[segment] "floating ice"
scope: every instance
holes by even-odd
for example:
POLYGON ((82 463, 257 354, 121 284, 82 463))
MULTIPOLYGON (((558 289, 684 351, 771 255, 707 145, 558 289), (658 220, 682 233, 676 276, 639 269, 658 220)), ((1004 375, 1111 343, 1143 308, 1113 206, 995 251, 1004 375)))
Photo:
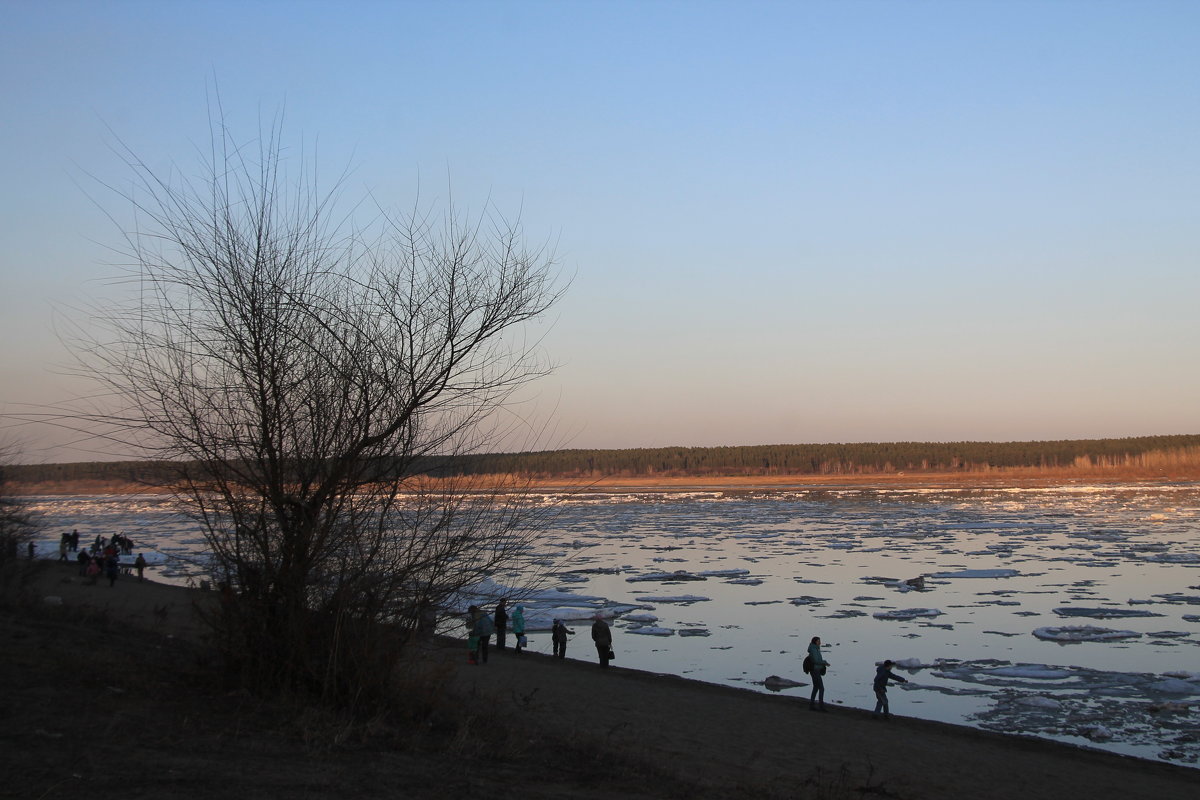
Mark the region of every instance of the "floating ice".
POLYGON ((710 636, 709 630, 705 628, 684 628, 677 631, 678 635, 682 637, 706 637, 710 636))
POLYGON ((1036 695, 1026 695, 1017 698, 1015 702, 1022 705, 1049 710, 1059 710, 1062 706, 1061 702, 1044 696, 1036 695))
POLYGON ((1145 561, 1180 564, 1193 564, 1200 563, 1200 554, 1190 553, 1159 553, 1154 555, 1145 557, 1145 561))
POLYGON ((1098 741, 1108 740, 1113 738, 1113 732, 1108 728, 1103 725, 1096 725, 1084 730, 1084 734, 1087 738, 1098 741))
POLYGON ((1162 617, 1162 614, 1144 610, 1107 607, 1098 608, 1076 607, 1061 607, 1053 609, 1055 614, 1065 617, 1086 617, 1100 619, 1123 618, 1162 617))
POLYGON ((917 658, 910 658, 906 659, 893 660, 893 666, 907 670, 915 670, 933 667, 933 664, 926 664, 917 658))
POLYGON ((899 621, 910 620, 921 617, 936 617, 945 613, 938 609, 924 608, 911 608, 909 609, 904 609, 876 612, 872 615, 875 619, 888 620, 897 620, 899 621))
POLYGON ((1040 639, 1065 643, 1096 641, 1108 641, 1131 638, 1140 638, 1142 634, 1126 630, 1122 631, 1092 626, 1064 626, 1060 627, 1042 627, 1034 630, 1033 635, 1040 639))
POLYGON ((749 575, 750 571, 747 569, 736 568, 734 569, 714 570, 702 571, 696 574, 705 577, 736 577, 749 575))
POLYGON ((672 572, 660 572, 652 573, 626 578, 626 582, 653 582, 676 581, 703 581, 707 578, 682 570, 672 572))
POLYGON ((1200 684, 1194 683, 1177 678, 1169 677, 1164 680, 1153 683, 1147 686, 1148 689, 1158 692, 1169 694, 1178 694, 1185 695, 1200 694, 1200 684))
POLYGON ((932 573, 931 577, 940 578, 998 578, 1013 577, 1020 574, 1019 570, 999 568, 1001 569, 968 569, 946 572, 938 572, 932 573))
POLYGON ((689 604, 697 602, 711 601, 711 598, 693 595, 662 595, 660 596, 644 596, 634 598, 639 602, 676 604, 689 604))
POLYGON ((625 621, 643 624, 651 624, 658 621, 659 617, 653 614, 647 613, 639 613, 635 614, 627 614, 621 618, 625 621))
POLYGON ((1051 680, 1069 678, 1072 673, 1065 669, 1035 664, 1020 664, 1012 666, 985 670, 986 674, 1004 677, 1009 677, 1039 680, 1051 680))
POLYGON ((727 580, 726 583, 736 585, 756 586, 760 585, 764 582, 762 579, 752 578, 740 578, 736 579, 727 580))
POLYGON ((675 635, 675 629, 650 626, 641 626, 639 627, 631 627, 626 630, 627 633, 643 635, 658 636, 663 637, 675 635))
POLYGON ((815 605, 826 602, 831 598, 822 598, 810 596, 799 596, 801 597, 788 598, 788 602, 796 606, 815 605))

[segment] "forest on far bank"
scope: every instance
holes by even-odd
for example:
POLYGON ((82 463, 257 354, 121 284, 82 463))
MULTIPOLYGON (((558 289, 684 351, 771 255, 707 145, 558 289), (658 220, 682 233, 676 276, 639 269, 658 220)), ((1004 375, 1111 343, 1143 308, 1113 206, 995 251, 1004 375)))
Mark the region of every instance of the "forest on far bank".
MULTIPOLYGON (((1049 471, 1135 470, 1140 471, 1192 469, 1200 467, 1200 435, 1172 435, 1134 438, 1018 442, 907 442, 644 448, 601 450, 568 449, 536 452, 480 454, 450 458, 427 458, 423 464, 424 473, 438 477, 473 475, 519 475, 537 479, 629 477, 800 476, 935 473, 981 473, 1016 470, 1049 471)), ((7 482, 25 484, 80 482, 129 483, 155 485, 169 480, 176 465, 151 460, 10 465, 3 468, 7 482)))

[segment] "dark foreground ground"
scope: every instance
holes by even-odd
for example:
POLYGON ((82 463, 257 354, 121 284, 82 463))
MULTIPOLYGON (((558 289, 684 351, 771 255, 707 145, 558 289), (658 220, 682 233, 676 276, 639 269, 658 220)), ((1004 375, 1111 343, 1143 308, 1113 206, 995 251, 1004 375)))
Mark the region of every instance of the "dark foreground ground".
MULTIPOLYGON (((394 715, 352 720, 293 703, 267 702, 224 688, 191 611, 204 594, 125 578, 114 587, 81 585, 72 569, 46 563, 33 573, 0 573, 0 798, 455 798, 901 798, 1162 798, 1200 798, 1200 771, 919 720, 877 722, 853 708, 814 715, 799 701, 616 668, 603 672, 595 664, 494 652, 487 666, 468 666, 459 646, 432 647, 410 670, 410 691, 438 693, 417 723, 394 715)), ((589 645, 579 637, 571 645, 580 655, 589 645)))

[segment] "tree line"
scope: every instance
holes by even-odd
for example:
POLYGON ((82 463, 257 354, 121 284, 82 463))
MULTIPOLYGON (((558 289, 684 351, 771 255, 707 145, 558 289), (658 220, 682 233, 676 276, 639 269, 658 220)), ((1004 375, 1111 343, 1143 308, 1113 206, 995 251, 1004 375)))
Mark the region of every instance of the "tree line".
MULTIPOLYGON (((499 474, 552 478, 628 476, 805 475, 843 475, 906 472, 979 472, 994 469, 1031 468, 1035 469, 1145 467, 1200 463, 1200 435, 1174 435, 1131 438, 1012 442, 893 442, 617 449, 570 449, 534 452, 479 454, 451 457, 426 456, 416 468, 419 473, 441 477, 499 474)), ((119 461, 9 466, 9 480, 24 483, 92 481, 155 485, 177 474, 178 464, 162 461, 119 461)))

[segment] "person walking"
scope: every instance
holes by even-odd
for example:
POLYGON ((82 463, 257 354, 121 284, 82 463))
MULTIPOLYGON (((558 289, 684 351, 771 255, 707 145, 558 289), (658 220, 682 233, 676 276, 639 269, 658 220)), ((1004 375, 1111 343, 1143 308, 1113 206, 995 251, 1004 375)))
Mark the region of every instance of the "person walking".
POLYGON ((505 599, 501 599, 497 604, 494 615, 494 621, 496 632, 496 643, 498 650, 504 651, 506 644, 506 634, 507 630, 508 616, 505 599))
POLYGON ((806 661, 812 682, 812 691, 810 697, 810 710, 823 712, 827 711, 824 699, 825 690, 823 681, 828 665, 821 652, 821 638, 815 635, 811 640, 806 661))
POLYGON ((568 635, 574 635, 574 631, 566 627, 564 623, 559 619, 555 619, 552 628, 552 636, 553 656, 564 660, 568 635))
POLYGON ((606 669, 612 656, 612 631, 600 614, 596 614, 593 623, 591 633, 599 658, 600 666, 606 669))
POLYGON ((527 640, 525 634, 525 629, 524 606, 519 604, 514 609, 510 619, 512 626, 512 631, 515 637, 515 652, 519 655, 527 644, 527 640))
POLYGON ((895 663, 891 660, 885 660, 877 669, 873 686, 877 701, 872 717, 879 718, 881 711, 884 720, 890 719, 890 715, 887 694, 888 681, 892 680, 901 683, 908 683, 906 679, 891 672, 891 668, 895 663))

